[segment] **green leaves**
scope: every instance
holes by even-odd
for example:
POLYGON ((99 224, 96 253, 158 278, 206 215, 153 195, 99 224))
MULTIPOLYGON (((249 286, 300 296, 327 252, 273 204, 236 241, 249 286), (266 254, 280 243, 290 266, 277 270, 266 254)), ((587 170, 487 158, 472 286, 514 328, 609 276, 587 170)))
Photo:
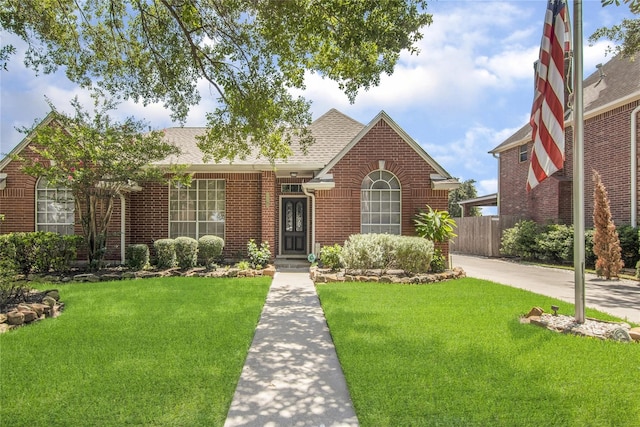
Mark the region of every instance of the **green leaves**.
MULTIPOLYGON (((602 27, 597 29, 589 38, 589 43, 594 43, 600 39, 605 38, 616 43, 616 46, 607 48, 609 53, 620 54, 625 57, 634 59, 636 54, 640 51, 640 19, 623 19, 621 23, 610 27, 602 27)), ((623 3, 628 4, 632 13, 636 14, 640 14, 640 0, 600 0, 603 7, 614 4, 619 7, 623 3)))
MULTIPOLYGON (((402 50, 417 53, 415 43, 422 38, 421 28, 431 23, 432 17, 425 12, 427 4, 425 0, 381 0, 374 2, 335 0, 267 0, 258 2, 250 0, 189 0, 178 2, 166 0, 88 0, 80 3, 70 0, 0 0, 0 28, 16 34, 29 43, 26 59, 27 66, 49 73, 63 66, 69 79, 85 87, 99 88, 119 97, 147 103, 161 102, 170 109, 175 120, 184 121, 191 107, 200 103, 202 82, 209 85, 207 93, 216 98, 218 107, 207 115, 210 131, 201 142, 201 149, 214 161, 245 156, 254 151, 271 160, 283 158, 291 154, 291 144, 300 144, 304 150, 313 140, 305 130, 310 123, 309 102, 291 95, 293 89, 304 89, 304 72, 313 72, 337 81, 352 102, 359 90, 378 85, 381 73, 391 74, 402 50)), ((0 53, 0 66, 5 65, 11 52, 3 49, 0 53)))
POLYGON ((111 102, 96 103, 96 110, 91 114, 83 110, 77 99, 72 102, 75 109, 75 115, 68 115, 58 112, 50 102, 53 119, 32 129, 22 129, 31 139, 29 146, 31 153, 22 153, 13 157, 22 163, 24 172, 35 177, 46 177, 50 186, 69 188, 74 196, 77 216, 82 226, 90 263, 99 265, 105 252, 106 234, 113 209, 113 200, 128 191, 135 185, 146 181, 165 180, 168 173, 172 174, 169 179, 187 184, 191 179, 183 173, 187 165, 176 165, 168 171, 152 166, 155 162, 180 153, 178 148, 164 141, 162 131, 145 132, 145 123, 130 118, 121 123, 112 121, 107 113, 113 106, 111 102))
POLYGON ((452 238, 457 236, 454 232, 454 228, 456 227, 456 223, 454 219, 450 217, 448 211, 442 211, 434 210, 429 206, 427 206, 428 210, 426 211, 422 211, 414 217, 414 221, 416 232, 419 236, 435 242, 447 242, 452 238))

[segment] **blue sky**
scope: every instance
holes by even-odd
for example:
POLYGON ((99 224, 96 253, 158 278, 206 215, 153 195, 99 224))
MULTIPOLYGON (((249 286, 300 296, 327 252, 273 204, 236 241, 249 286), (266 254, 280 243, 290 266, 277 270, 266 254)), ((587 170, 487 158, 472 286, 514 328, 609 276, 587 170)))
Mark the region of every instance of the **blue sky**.
MULTIPOLYGON (((380 86, 361 93, 352 105, 335 83, 312 74, 307 76, 304 96, 313 102, 312 109, 314 119, 334 107, 366 125, 380 110, 384 110, 451 174, 462 180, 475 179, 479 195, 497 192, 497 160, 487 153, 527 122, 533 94, 533 63, 537 58, 546 4, 545 0, 527 1, 441 1, 429 2, 428 10, 434 17, 434 24, 424 29, 424 38, 419 44, 420 54, 412 56, 404 53, 392 76, 382 76, 380 86)), ((0 71, 0 154, 6 154, 25 137, 14 128, 29 125, 45 117, 49 111, 45 95, 61 110, 70 110, 69 101, 76 95, 89 107, 89 97, 66 79, 65 74, 38 75, 22 65, 23 46, 11 35, 1 34, 1 44, 15 43, 20 53, 11 60, 8 71, 0 71)), ((599 0, 585 0, 583 4, 585 39, 599 26, 619 23, 625 17, 634 17, 626 5, 602 7, 599 0)), ((157 129, 174 126, 162 105, 143 106, 126 101, 119 109, 116 117, 120 119, 132 115, 157 129)), ((603 41, 591 46, 584 40, 584 66, 585 76, 595 71, 595 65, 611 58, 605 55, 609 42, 603 41)), ((213 97, 206 99, 211 90, 202 84, 203 102, 191 110, 186 126, 204 126, 206 112, 213 109, 213 97)), ((568 0, 573 18, 573 1, 568 0)))

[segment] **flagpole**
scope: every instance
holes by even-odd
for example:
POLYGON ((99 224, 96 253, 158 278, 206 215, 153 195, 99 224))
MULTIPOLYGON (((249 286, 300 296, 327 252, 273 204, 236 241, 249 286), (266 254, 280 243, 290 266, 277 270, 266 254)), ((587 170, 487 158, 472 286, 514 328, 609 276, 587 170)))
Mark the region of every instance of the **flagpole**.
POLYGON ((574 250, 575 304, 575 319, 577 323, 585 323, 585 242, 584 183, 584 127, 583 78, 583 45, 582 0, 574 0, 573 44, 574 48, 573 83, 574 104, 573 119, 573 201, 574 250))

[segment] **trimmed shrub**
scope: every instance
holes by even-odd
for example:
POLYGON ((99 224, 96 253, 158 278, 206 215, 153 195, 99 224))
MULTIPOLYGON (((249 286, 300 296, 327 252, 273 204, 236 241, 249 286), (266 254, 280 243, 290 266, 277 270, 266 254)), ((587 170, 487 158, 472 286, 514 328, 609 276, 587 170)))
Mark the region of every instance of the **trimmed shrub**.
POLYGON ((57 233, 41 231, 37 232, 19 232, 3 235, 0 244, 0 257, 12 259, 16 270, 26 275, 34 271, 43 273, 47 273, 52 269, 56 271, 64 271, 69 269, 72 261, 76 259, 77 248, 82 241, 82 236, 62 236, 57 233))
POLYGON ((260 247, 256 244, 254 239, 250 239, 247 245, 247 253, 251 264, 253 268, 261 268, 267 265, 271 258, 271 254, 269 244, 267 241, 261 243, 260 247))
POLYGON ((537 258, 543 261, 554 263, 560 263, 573 260, 573 235, 574 231, 573 226, 550 224, 536 237, 535 244, 535 248, 531 251, 536 253, 537 258))
POLYGON ((392 268, 401 269, 409 273, 417 273, 429 271, 434 252, 434 246, 432 241, 420 237, 402 236, 383 234, 359 234, 350 236, 343 246, 340 260, 347 270, 365 271, 370 270, 380 270, 382 275, 386 270, 392 268))
POLYGON ((188 237, 179 237, 175 239, 175 251, 177 263, 179 267, 183 269, 195 267, 197 265, 198 251, 198 241, 192 238, 188 237))
POLYGON ((200 259, 202 264, 208 267, 215 263, 221 257, 224 244, 224 240, 218 236, 210 235, 206 235, 198 238, 198 255, 200 259))
POLYGON ((127 247, 125 252, 126 261, 126 265, 131 268, 137 270, 141 270, 145 268, 149 265, 149 247, 145 244, 132 244, 127 247))
POLYGON ((156 264, 159 269, 166 269, 175 267, 177 263, 176 260, 175 239, 159 239, 154 242, 154 248, 156 255, 156 264))
POLYGON ((594 229, 586 229, 585 232, 585 266, 592 268, 595 268, 596 257, 593 251, 593 241, 594 229))
POLYGON ((539 226, 533 221, 527 220, 520 221, 513 227, 504 231, 501 241, 501 253, 505 255, 521 257, 525 259, 535 259, 536 255, 536 238, 539 232, 539 226))
POLYGON ((425 273, 430 270, 432 261, 434 254, 434 244, 432 241, 419 237, 401 236, 397 236, 395 244, 395 267, 409 273, 425 273))
POLYGON ((349 237, 342 248, 341 260, 346 269, 364 271, 370 269, 379 269, 383 272, 387 270, 391 267, 395 257, 394 250, 394 246, 392 242, 393 236, 386 234, 356 234, 349 237))
POLYGON ((323 267, 331 269, 333 272, 339 269, 343 266, 341 260, 340 255, 341 257, 342 248, 339 244, 335 244, 331 246, 322 246, 320 253, 320 262, 323 267))

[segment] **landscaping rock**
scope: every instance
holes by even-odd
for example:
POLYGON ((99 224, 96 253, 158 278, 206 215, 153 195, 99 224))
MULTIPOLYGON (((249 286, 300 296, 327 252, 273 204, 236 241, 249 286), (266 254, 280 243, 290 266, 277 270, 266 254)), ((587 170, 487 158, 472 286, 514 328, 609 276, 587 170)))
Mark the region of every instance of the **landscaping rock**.
POLYGON ((23 317, 24 323, 29 323, 34 321, 39 318, 38 317, 37 313, 35 311, 29 310, 25 310, 20 312, 25 316, 23 317))
POLYGON ((121 274, 121 278, 124 279, 135 279, 136 277, 136 273, 134 272, 125 272, 121 274))
POLYGON ((613 340, 621 342, 631 342, 632 340, 629 333, 626 329, 622 328, 616 328, 611 332, 610 336, 613 340))
POLYGON ((6 323, 0 323, 0 334, 7 332, 9 329, 10 331, 10 326, 6 323))
POLYGON ((56 304, 56 299, 50 296, 45 296, 42 301, 45 306, 46 304, 49 308, 53 308, 56 304))
POLYGON ((73 277, 73 280, 79 282, 99 282, 100 278, 94 274, 90 273, 85 273, 83 274, 78 274, 73 277))
POLYGON ((530 311, 530 312, 524 317, 529 318, 533 316, 540 317, 544 312, 544 310, 542 308, 538 307, 533 307, 530 311))
POLYGON ((7 319, 7 315, 3 313, 0 313, 0 324, 2 324, 6 323, 7 319))
POLYGON ((640 328, 632 328, 629 332, 629 337, 630 335, 631 339, 637 342, 640 342, 640 328))
POLYGON ((43 304, 37 303, 36 303, 29 304, 29 308, 30 306, 32 310, 35 311, 38 316, 39 317, 43 315, 44 313, 45 308, 47 308, 47 306, 43 304))
POLYGON ((24 315, 23 313, 16 310, 11 312, 7 313, 7 324, 10 325, 16 326, 24 324, 24 315))
POLYGON ((266 268, 264 269, 263 274, 266 276, 270 277, 274 277, 276 271, 275 266, 271 265, 270 265, 266 268))
POLYGON ((49 290, 45 292, 45 296, 48 297, 52 298, 56 301, 59 301, 60 298, 59 291, 54 289, 55 290, 49 290))

